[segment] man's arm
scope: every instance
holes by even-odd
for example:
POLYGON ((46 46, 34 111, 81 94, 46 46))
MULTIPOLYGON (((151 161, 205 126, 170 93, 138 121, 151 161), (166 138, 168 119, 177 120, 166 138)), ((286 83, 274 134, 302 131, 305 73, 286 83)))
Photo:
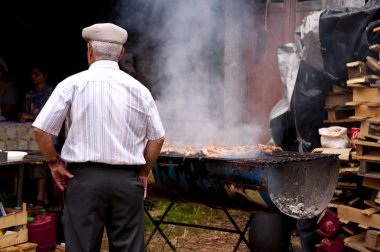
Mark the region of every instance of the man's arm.
POLYGON ((41 151, 44 156, 45 160, 51 160, 56 158, 58 154, 55 148, 54 144, 53 137, 51 134, 44 131, 38 128, 34 127, 34 130, 37 142, 41 151))
POLYGON ((146 161, 146 164, 142 166, 140 170, 142 173, 139 174, 143 175, 148 176, 149 173, 159 155, 164 142, 164 138, 159 138, 161 139, 153 140, 148 140, 144 152, 144 157, 146 161))
POLYGON ((144 198, 146 198, 147 192, 147 177, 150 171, 159 155, 164 142, 164 137, 161 138, 156 140, 148 140, 144 152, 144 157, 146 161, 146 164, 140 167, 139 176, 143 184, 144 188, 144 198))
MULTIPOLYGON (((38 128, 34 127, 35 136, 38 143, 40 149, 46 161, 47 160, 54 160, 58 157, 58 153, 55 148, 53 139, 52 135, 38 128)), ((66 181, 74 177, 71 173, 68 172, 63 161, 59 160, 55 162, 47 163, 51 171, 52 176, 54 180, 58 186, 63 192, 66 187, 66 181)))

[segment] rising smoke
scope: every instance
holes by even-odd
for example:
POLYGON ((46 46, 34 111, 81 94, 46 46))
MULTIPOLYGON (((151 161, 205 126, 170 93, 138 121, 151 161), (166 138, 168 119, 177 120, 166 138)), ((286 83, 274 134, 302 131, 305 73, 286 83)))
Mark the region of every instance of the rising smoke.
POLYGON ((254 122, 247 120, 250 108, 248 106, 247 84, 245 80, 241 81, 241 75, 245 75, 238 55, 230 50, 239 45, 239 30, 243 22, 240 8, 246 8, 241 1, 199 0, 152 0, 128 1, 124 0, 121 4, 120 11, 120 22, 125 25, 130 34, 139 34, 134 37, 130 37, 128 42, 134 49, 135 54, 145 59, 145 64, 139 65, 149 76, 150 88, 155 97, 166 132, 166 138, 168 142, 180 142, 188 145, 201 144, 205 145, 226 144, 231 145, 256 144, 261 132, 254 122))

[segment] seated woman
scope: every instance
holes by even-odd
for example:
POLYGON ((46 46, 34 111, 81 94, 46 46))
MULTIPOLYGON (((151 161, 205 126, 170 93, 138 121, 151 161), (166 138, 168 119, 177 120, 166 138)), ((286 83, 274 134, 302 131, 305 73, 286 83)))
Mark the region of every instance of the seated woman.
POLYGON ((26 93, 24 102, 23 107, 23 111, 19 114, 19 118, 20 122, 33 121, 37 116, 39 112, 42 108, 52 93, 54 88, 47 84, 48 74, 47 70, 41 65, 36 65, 32 67, 31 75, 32 81, 35 86, 32 90, 26 93))
MULTIPOLYGON (((34 85, 34 88, 25 94, 24 102, 22 111, 19 115, 19 122, 28 122, 34 121, 40 111, 52 93, 54 88, 47 83, 48 77, 48 73, 45 67, 37 64, 32 67, 31 74, 31 78, 34 85)), ((35 165, 30 168, 30 178, 36 179, 37 187, 37 203, 42 206, 46 206, 49 202, 47 195, 46 189, 47 179, 47 175, 48 167, 44 164, 42 165, 35 165)))

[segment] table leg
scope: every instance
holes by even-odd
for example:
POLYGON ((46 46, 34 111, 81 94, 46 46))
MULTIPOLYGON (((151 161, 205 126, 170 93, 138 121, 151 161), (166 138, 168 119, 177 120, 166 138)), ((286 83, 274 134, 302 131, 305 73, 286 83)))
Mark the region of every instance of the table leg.
POLYGON ((19 164, 18 178, 17 191, 17 196, 16 201, 17 199, 16 206, 18 207, 22 207, 22 191, 23 187, 24 171, 24 164, 19 164))

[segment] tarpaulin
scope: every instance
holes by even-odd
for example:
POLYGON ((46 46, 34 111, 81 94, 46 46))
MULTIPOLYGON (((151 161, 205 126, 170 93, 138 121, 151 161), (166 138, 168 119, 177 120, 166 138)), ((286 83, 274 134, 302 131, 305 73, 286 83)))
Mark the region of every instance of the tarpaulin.
POLYGON ((271 132, 276 145, 288 150, 295 151, 307 151, 321 145, 320 143, 319 137, 316 137, 319 128, 324 127, 323 121, 326 117, 326 112, 324 108, 324 101, 330 87, 330 81, 328 77, 322 73, 317 71, 301 61, 298 73, 297 78, 290 105, 289 110, 280 116, 273 118, 270 122, 271 132))
MULTIPOLYGON (((309 151, 320 146, 319 128, 328 126, 322 122, 328 117, 325 108, 325 98, 333 84, 345 87, 347 78, 347 63, 354 61, 365 61, 366 56, 373 54, 369 49, 369 45, 380 42, 380 33, 374 33, 372 28, 380 26, 380 0, 368 1, 363 8, 345 8, 315 13, 305 19, 301 26, 296 30, 296 42, 292 44, 286 44, 279 48, 278 55, 281 78, 284 85, 284 98, 272 109, 270 117, 270 127, 274 144, 288 150, 309 151)), ((378 58, 378 54, 374 57, 378 58)))
POLYGON ((331 77, 339 85, 345 86, 345 82, 347 79, 347 69, 346 65, 348 62, 359 61, 366 62, 365 58, 370 54, 369 49, 369 45, 380 35, 373 33, 373 22, 377 22, 380 17, 380 8, 379 1, 369 1, 363 8, 357 9, 352 9, 346 8, 339 10, 326 11, 321 15, 320 20, 319 30, 324 68, 325 72, 331 75, 331 77))

